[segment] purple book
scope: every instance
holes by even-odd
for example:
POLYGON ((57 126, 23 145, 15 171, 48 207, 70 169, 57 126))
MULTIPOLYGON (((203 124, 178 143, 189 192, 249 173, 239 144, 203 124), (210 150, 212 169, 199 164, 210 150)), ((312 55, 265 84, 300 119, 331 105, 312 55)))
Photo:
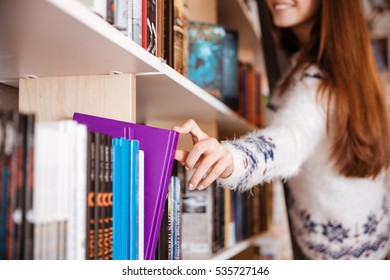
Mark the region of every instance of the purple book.
POLYGON ((140 150, 144 150, 144 186, 145 190, 144 197, 144 256, 145 260, 151 260, 155 258, 155 253, 157 245, 164 208, 165 203, 168 191, 168 187, 174 160, 174 155, 176 148, 179 134, 174 131, 127 122, 110 119, 78 113, 74 113, 73 119, 80 123, 87 125, 89 131, 103 133, 115 138, 123 137, 127 139, 135 139, 140 141, 140 150))

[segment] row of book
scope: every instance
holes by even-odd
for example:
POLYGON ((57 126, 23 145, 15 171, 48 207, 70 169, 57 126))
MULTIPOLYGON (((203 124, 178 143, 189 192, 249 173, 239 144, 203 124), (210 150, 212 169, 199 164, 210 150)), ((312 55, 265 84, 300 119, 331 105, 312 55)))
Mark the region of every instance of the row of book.
POLYGON ((186 187, 191 173, 185 170, 183 166, 176 162, 172 171, 171 182, 161 229, 156 259, 170 260, 185 259, 210 259, 216 254, 235 245, 239 242, 268 230, 271 226, 272 214, 272 186, 267 184, 253 188, 252 193, 240 193, 232 191, 228 188, 218 187, 214 184, 202 191, 197 190, 189 191, 186 187))
POLYGON ((258 73, 251 64, 245 63, 240 62, 238 67, 239 83, 238 108, 237 112, 249 122, 259 127, 265 127, 265 108, 268 101, 267 99, 268 97, 264 89, 266 81, 265 80, 265 76, 258 73))
POLYGON ((208 259, 214 254, 240 241, 267 229, 271 208, 268 203, 273 200, 266 186, 255 188, 251 194, 241 194, 213 185, 203 191, 190 191, 186 188, 190 174, 173 157, 177 139, 177 133, 167 130, 88 115, 75 113, 74 120, 34 123, 34 116, 11 112, 0 112, 0 259, 93 259, 97 260, 160 259, 208 259))
POLYGON ((169 65, 173 67, 181 73, 183 73, 183 32, 186 28, 188 16, 184 13, 188 13, 188 4, 187 0, 78 0, 103 19, 111 24, 132 40, 155 56, 165 59, 169 65))
MULTIPOLYGON (((238 41, 239 35, 237 31, 226 28, 220 24, 191 21, 188 6, 188 0, 78 0, 86 3, 88 7, 122 32, 131 39, 154 55, 163 58, 167 64, 212 95, 219 99, 233 110, 236 111, 250 122, 258 126, 262 126, 261 116, 263 107, 261 98, 264 90, 259 81, 264 78, 259 73, 255 73, 254 67, 239 61, 238 54, 238 41)), ((257 6, 252 7, 254 2, 249 0, 246 5, 257 12, 257 6)))
POLYGON ((1 112, 0 139, 0 259, 154 259, 161 223, 177 139, 177 132, 142 125, 75 113, 74 120, 34 124, 34 116, 21 114, 16 112, 1 112))
POLYGON ((20 259, 24 258, 31 259, 33 255, 33 238, 34 234, 33 229, 32 211, 33 197, 33 184, 34 176, 33 172, 34 158, 34 116, 30 115, 23 115, 13 112, 1 112, 0 115, 0 259, 20 259))

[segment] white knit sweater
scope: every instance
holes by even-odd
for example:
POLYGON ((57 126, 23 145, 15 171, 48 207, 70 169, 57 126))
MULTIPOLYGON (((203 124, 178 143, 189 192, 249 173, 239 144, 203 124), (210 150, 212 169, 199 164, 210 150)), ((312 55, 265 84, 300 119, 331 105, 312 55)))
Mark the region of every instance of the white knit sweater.
POLYGON ((295 77, 294 82, 282 98, 270 101, 275 112, 267 128, 249 134, 237 140, 222 143, 232 153, 234 160, 234 172, 227 178, 218 180, 219 185, 228 186, 240 191, 249 190, 252 186, 276 179, 286 180, 290 195, 288 209, 292 225, 291 229, 303 254, 310 259, 384 259, 390 248, 390 200, 383 175, 374 180, 362 178, 346 178, 334 170, 329 159, 332 144, 326 132, 326 114, 324 106, 320 105, 317 98, 317 90, 322 77, 317 67, 312 66, 295 77))

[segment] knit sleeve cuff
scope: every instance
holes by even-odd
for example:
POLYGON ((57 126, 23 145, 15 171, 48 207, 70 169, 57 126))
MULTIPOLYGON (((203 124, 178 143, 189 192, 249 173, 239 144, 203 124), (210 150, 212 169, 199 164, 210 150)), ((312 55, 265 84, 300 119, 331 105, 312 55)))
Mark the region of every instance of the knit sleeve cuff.
POLYGON ((229 177, 225 178, 219 178, 218 177, 217 182, 219 186, 227 187, 233 189, 233 190, 238 189, 239 185, 239 183, 246 172, 246 168, 248 164, 245 165, 246 157, 244 153, 235 147, 234 146, 231 142, 232 141, 222 141, 221 143, 225 148, 227 150, 230 152, 233 158, 234 168, 232 173, 229 177))

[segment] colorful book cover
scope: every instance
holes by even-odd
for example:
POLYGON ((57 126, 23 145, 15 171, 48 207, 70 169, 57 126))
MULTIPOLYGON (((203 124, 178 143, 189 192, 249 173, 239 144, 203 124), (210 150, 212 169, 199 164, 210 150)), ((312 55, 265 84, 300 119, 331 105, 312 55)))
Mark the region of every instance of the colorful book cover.
POLYGON ((220 25, 197 22, 189 22, 189 43, 188 78, 196 84, 217 98, 222 98, 223 84, 223 47, 225 35, 226 33, 224 28, 220 25))
POLYGON ((124 137, 128 139, 140 140, 140 149, 144 151, 144 156, 145 160, 144 167, 144 186, 145 190, 144 195, 144 238, 145 256, 145 260, 154 259, 162 217, 164 210, 165 200, 167 195, 170 176, 174 159, 174 154, 177 146, 178 134, 174 131, 127 122, 105 118, 83 114, 75 113, 72 118, 80 123, 86 124, 89 130, 107 134, 116 138, 124 137), (126 128, 131 128, 133 135, 126 135, 126 128))

